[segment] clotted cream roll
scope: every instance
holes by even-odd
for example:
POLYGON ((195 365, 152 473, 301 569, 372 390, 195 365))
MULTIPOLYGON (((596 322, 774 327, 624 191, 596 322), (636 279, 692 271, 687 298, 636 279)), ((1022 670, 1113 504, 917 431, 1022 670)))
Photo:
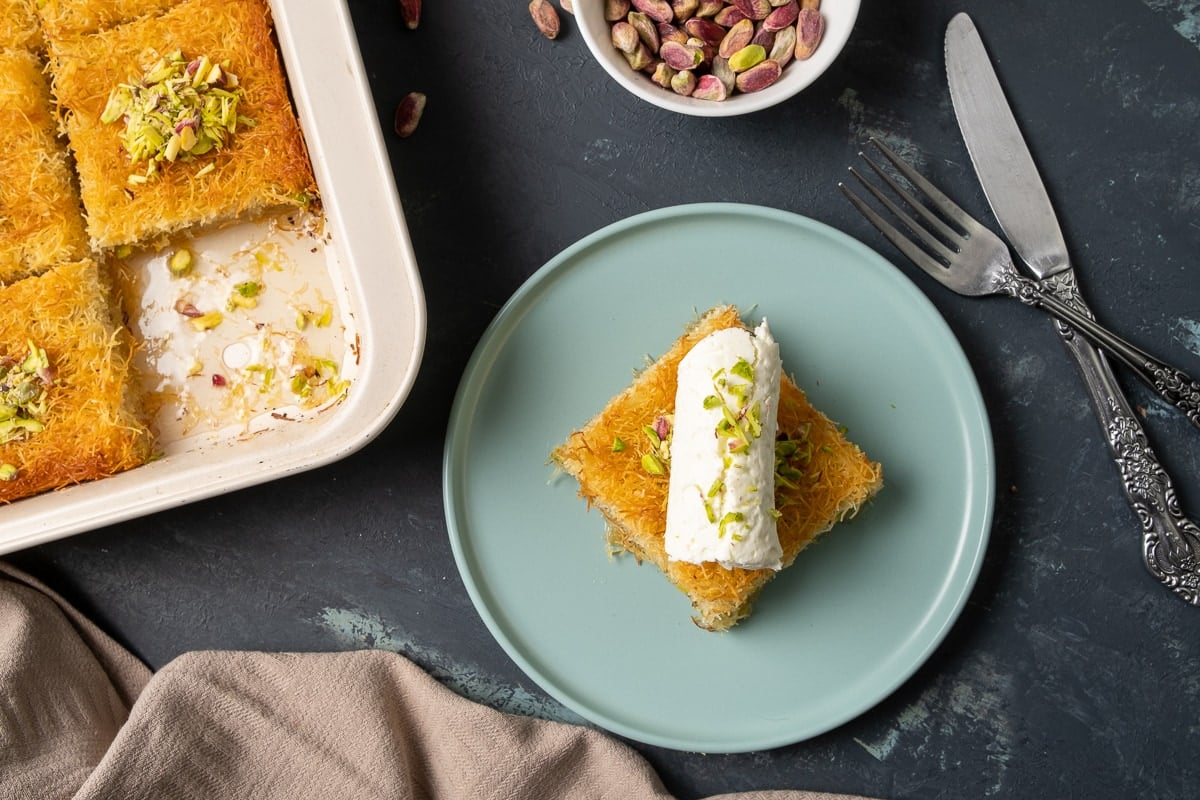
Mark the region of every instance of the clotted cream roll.
POLYGON ((774 503, 774 470, 781 364, 778 347, 764 318, 753 333, 740 327, 716 331, 697 343, 680 362, 670 455, 671 462, 666 520, 665 546, 669 560, 697 563, 716 561, 726 568, 781 569, 781 554, 774 503))

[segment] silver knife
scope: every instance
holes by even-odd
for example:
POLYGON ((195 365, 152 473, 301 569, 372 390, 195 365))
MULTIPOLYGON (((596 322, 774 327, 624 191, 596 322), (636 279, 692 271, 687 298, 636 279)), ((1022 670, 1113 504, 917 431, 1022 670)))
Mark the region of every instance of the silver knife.
MULTIPOLYGON (((972 19, 960 12, 949 23, 945 38, 947 72, 952 102, 970 157, 990 205, 1007 239, 1024 264, 1056 298, 1091 318, 1092 314, 1081 297, 1054 210, 972 19)), ((1067 326, 1055 323, 1070 353, 1076 359, 1120 471, 1123 489, 1141 524, 1143 537, 1143 560, 1151 573, 1186 602, 1200 607, 1200 528, 1182 514, 1170 479, 1153 452, 1103 353, 1067 326)))

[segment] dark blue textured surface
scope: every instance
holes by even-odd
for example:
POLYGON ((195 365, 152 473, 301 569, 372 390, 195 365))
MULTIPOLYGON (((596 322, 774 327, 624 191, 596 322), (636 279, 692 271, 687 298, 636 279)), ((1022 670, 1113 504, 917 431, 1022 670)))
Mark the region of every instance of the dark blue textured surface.
MULTIPOLYGON (((747 118, 712 120, 672 116, 623 93, 592 60, 568 16, 553 43, 535 31, 523 2, 429 0, 419 30, 407 31, 392 0, 350 0, 426 290, 430 318, 427 353, 413 393, 391 426, 363 451, 326 468, 12 555, 10 560, 47 581, 155 668, 192 648, 327 650, 377 646, 407 654, 457 691, 507 711, 574 720, 530 683, 495 644, 472 607, 456 572, 443 521, 440 470, 446 417, 459 377, 477 338, 509 295, 552 255, 587 233, 639 211, 687 202, 736 201, 779 207, 831 224, 876 248, 910 274, 947 318, 976 370, 992 419, 1000 482, 993 534, 982 576, 964 615, 931 661, 878 708, 815 740, 757 755, 707 756, 640 747, 680 798, 752 788, 805 788, 898 798, 1057 797, 1188 799, 1200 796, 1200 770, 1193 745, 1200 732, 1200 615, 1158 587, 1140 563, 1137 522, 1120 493, 1116 472, 1073 366, 1045 318, 1012 302, 960 299, 909 268, 845 202, 835 188, 867 135, 881 136, 984 221, 991 221, 953 117, 944 78, 941 33, 955 11, 970 11, 985 39, 1057 209, 1085 291, 1098 316, 1150 351, 1200 376, 1200 5, 1186 0, 864 3, 858 26, 835 66, 797 99, 747 118), (429 94, 425 118, 409 140, 390 135, 394 107, 410 89, 429 94)), ((1126 380, 1132 402, 1145 411, 1147 430, 1192 517, 1200 516, 1200 434, 1138 384, 1126 380)))

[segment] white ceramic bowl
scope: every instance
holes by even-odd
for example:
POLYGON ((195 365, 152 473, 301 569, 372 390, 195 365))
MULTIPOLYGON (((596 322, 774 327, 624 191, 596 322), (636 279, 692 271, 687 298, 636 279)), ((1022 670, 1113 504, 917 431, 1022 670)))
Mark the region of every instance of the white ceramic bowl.
POLYGON ((724 101, 703 100, 679 95, 652 82, 648 74, 635 71, 611 42, 611 25, 604 17, 604 0, 574 0, 574 16, 590 51, 603 68, 623 87, 648 102, 665 109, 695 116, 720 117, 744 114, 772 106, 793 96, 815 81, 839 55, 849 37, 859 11, 860 0, 825 0, 820 8, 825 24, 823 37, 813 56, 803 61, 793 60, 785 66, 779 79, 769 87, 754 93, 733 93, 724 101))

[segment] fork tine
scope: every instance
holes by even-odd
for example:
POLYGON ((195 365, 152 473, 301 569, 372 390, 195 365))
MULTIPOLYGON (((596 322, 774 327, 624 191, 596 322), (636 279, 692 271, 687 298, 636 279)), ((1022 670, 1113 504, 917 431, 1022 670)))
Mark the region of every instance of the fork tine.
MULTIPOLYGON (((945 266, 951 263, 957 253, 935 237, 902 208, 888 197, 883 191, 864 178, 853 166, 848 170, 860 183, 865 188, 898 219, 924 244, 931 254, 940 258, 945 266)), ((902 188, 881 174, 890 187, 902 197, 910 206, 919 203, 902 188)), ((951 239, 956 241, 962 237, 958 234, 950 230, 951 239)), ((922 216, 927 218, 928 210, 923 210, 922 216)), ((879 168, 872 164, 877 173, 879 168)), ((870 159, 865 159, 870 163, 870 159)))
MULTIPOLYGON (((871 168, 878 177, 898 196, 908 205, 916 211, 927 224, 943 237, 944 241, 954 243, 961 241, 964 235, 963 230, 956 230, 948 225, 943 219, 934 214, 926 204, 921 202, 883 170, 880 165, 860 150, 859 155, 871 168)), ((913 229, 919 235, 924 235, 924 229, 913 229)), ((873 191, 882 200, 882 196, 873 191)))
MULTIPOLYGON (((936 279, 944 282, 947 271, 946 267, 885 219, 844 183, 839 182, 838 186, 850 202, 895 246, 914 263, 936 279)), ((864 181, 864 185, 871 189, 871 185, 864 181)))
POLYGON ((883 143, 874 137, 870 137, 869 142, 877 148, 908 181, 926 195, 937 209, 949 219, 957 224, 965 231, 972 234, 981 224, 950 199, 883 143))

